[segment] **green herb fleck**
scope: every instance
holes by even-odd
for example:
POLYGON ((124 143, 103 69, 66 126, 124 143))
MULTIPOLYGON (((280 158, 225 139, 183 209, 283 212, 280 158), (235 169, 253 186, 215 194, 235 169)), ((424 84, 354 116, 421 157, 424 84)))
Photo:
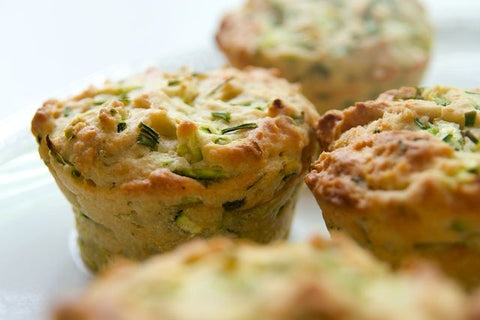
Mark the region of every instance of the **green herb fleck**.
POLYGON ((322 77, 327 78, 329 77, 331 73, 330 71, 325 65, 317 63, 312 68, 314 72, 320 74, 322 77))
POLYGON ((445 98, 441 97, 435 97, 434 100, 437 105, 446 106, 452 103, 451 102, 451 101, 445 98))
POLYGON ((212 132, 210 128, 206 127, 201 127, 200 130, 206 133, 211 134, 212 134, 212 132))
POLYGON ((468 127, 474 126, 476 118, 477 111, 470 111, 470 112, 466 112, 464 116, 465 116, 465 126, 468 127))
POLYGON ((417 100, 424 100, 423 95, 424 88, 420 87, 415 87, 415 93, 405 96, 400 95, 396 95, 394 98, 395 101, 402 100, 414 99, 417 100))
POLYGON ((464 133, 464 135, 470 139, 474 144, 476 144, 480 141, 478 139, 471 131, 467 130, 464 133))
POLYGON ((466 224, 461 221, 457 220, 455 220, 451 222, 450 228, 451 230, 462 233, 466 231, 467 231, 467 229, 466 224))
POLYGON ((414 120, 415 123, 420 129, 425 130, 429 128, 430 126, 423 123, 420 119, 416 118, 414 120))
POLYGON ((169 80, 168 82, 168 86, 176 86, 180 84, 182 82, 179 80, 169 80))
POLYGON ((106 101, 94 101, 93 104, 94 105, 96 106, 104 104, 106 101))
POLYGON ((185 168, 183 169, 177 169, 173 171, 175 174, 199 180, 216 181, 227 177, 224 171, 220 168, 185 168))
POLYGON ((272 5, 272 12, 271 10, 273 17, 273 24, 277 25, 281 25, 284 21, 285 17, 285 10, 283 6, 279 3, 277 2, 273 2, 272 5))
POLYGON ((72 168, 72 176, 77 177, 75 178, 80 178, 81 176, 81 174, 79 170, 75 168, 72 168))
POLYGON ((242 101, 244 102, 239 102, 233 103, 230 105, 235 106, 249 106, 254 102, 252 101, 242 101))
POLYGON ((477 174, 478 172, 478 166, 474 166, 469 168, 468 167, 467 172, 474 174, 477 174))
POLYGON ((246 200, 244 197, 243 199, 226 202, 222 204, 222 208, 223 207, 225 211, 232 211, 240 208, 245 205, 246 200))
POLYGON ((228 144, 230 141, 228 139, 221 137, 217 138, 214 142, 215 144, 224 145, 228 144))
POLYGON ((375 128, 373 133, 376 134, 380 133, 382 131, 378 128, 375 128))
POLYGON ((292 172, 290 173, 285 175, 282 179, 282 181, 286 181, 293 177, 297 175, 297 172, 292 172))
POLYGON ((64 117, 69 117, 69 116, 71 113, 71 108, 67 106, 68 107, 65 107, 63 114, 64 117))
POLYGON ((230 116, 231 116, 229 112, 212 112, 211 114, 213 119, 214 118, 222 119, 227 122, 230 122, 230 116))
POLYGON ((358 176, 352 176, 351 179, 354 183, 359 184, 361 184, 365 182, 365 181, 362 177, 358 176))
POLYGON ((117 132, 119 133, 125 130, 127 126, 125 122, 121 122, 117 124, 117 132))
POLYGON ((154 130, 146 125, 142 122, 141 122, 138 127, 140 128, 140 133, 137 138, 137 143, 145 146, 149 147, 152 151, 156 149, 156 147, 159 142, 159 134, 154 130))
POLYGON ((442 140, 442 141, 447 142, 449 142, 453 136, 453 135, 449 133, 443 137, 442 140))
POLYGON ((465 93, 475 95, 480 95, 480 92, 465 91, 465 93))
POLYGON ((291 117, 297 125, 298 124, 303 124, 305 121, 305 115, 303 111, 299 114, 301 115, 295 116, 291 116, 291 117))
POLYGON ((64 165, 69 164, 63 157, 56 149, 49 136, 50 135, 46 135, 46 142, 47 146, 50 151, 50 152, 60 164, 64 165))
POLYGON ((124 104, 129 104, 130 102, 130 100, 128 96, 128 92, 124 92, 119 95, 119 99, 118 100, 124 104))
POLYGON ((231 78, 228 78, 218 85, 206 95, 207 97, 212 95, 214 94, 229 82, 233 79, 233 77, 229 77, 231 78))
POLYGON ((221 133, 224 134, 235 131, 239 130, 248 129, 253 129, 258 127, 256 123, 245 123, 238 126, 222 129, 221 133))

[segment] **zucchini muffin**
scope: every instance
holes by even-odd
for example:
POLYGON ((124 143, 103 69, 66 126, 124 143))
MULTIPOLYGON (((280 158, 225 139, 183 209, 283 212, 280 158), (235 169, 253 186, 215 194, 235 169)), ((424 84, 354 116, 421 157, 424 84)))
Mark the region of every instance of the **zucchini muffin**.
POLYGON ((316 237, 310 244, 279 243, 268 246, 254 246, 246 244, 237 244, 225 239, 216 239, 188 244, 168 254, 153 258, 139 265, 129 264, 118 264, 104 274, 77 300, 58 309, 55 319, 97 320, 101 319, 118 320, 125 319, 204 320, 275 320, 314 319, 349 320, 392 320, 396 319, 435 320, 464 320, 465 297, 459 288, 429 267, 420 265, 395 273, 344 237, 329 242, 316 237))
POLYGON ((317 144, 312 126, 318 117, 313 106, 298 92, 298 88, 264 70, 254 69, 243 71, 227 68, 204 74, 193 73, 186 70, 171 74, 152 69, 119 82, 108 82, 102 87, 91 87, 77 96, 64 100, 48 100, 37 112, 32 122, 32 131, 38 140, 40 154, 61 189, 73 207, 82 257, 91 269, 96 270, 116 254, 132 259, 143 259, 154 253, 164 252, 193 237, 207 237, 218 235, 246 238, 263 243, 285 238, 288 234, 296 199, 296 192, 312 160, 317 144))
POLYGON ((407 257, 418 256, 434 260, 448 273, 469 287, 480 284, 480 116, 480 91, 438 86, 429 88, 404 88, 387 92, 374 101, 359 103, 343 111, 330 111, 321 118, 318 124, 317 133, 323 152, 305 179, 322 209, 329 230, 345 230, 363 246, 395 266, 407 257))
POLYGON ((346 107, 355 101, 361 101, 377 97, 379 93, 392 88, 417 85, 420 81, 428 62, 432 35, 432 29, 423 8, 418 0, 326 0, 322 1, 302 0, 250 0, 242 7, 226 15, 217 33, 216 41, 233 66, 242 67, 249 65, 278 68, 282 76, 293 82, 299 82, 306 97, 310 99, 322 113, 329 109, 346 107))

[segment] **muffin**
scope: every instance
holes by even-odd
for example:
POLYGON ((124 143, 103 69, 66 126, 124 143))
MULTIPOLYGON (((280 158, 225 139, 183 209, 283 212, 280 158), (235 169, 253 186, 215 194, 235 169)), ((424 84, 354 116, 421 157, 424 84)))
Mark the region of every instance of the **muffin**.
POLYGON ((143 259, 154 253, 164 252, 193 237, 227 236, 245 238, 264 243, 288 237, 297 191, 316 151, 315 133, 311 127, 318 118, 315 109, 299 92, 298 88, 264 70, 250 69, 242 72, 230 67, 203 74, 183 70, 177 73, 166 73, 153 69, 117 82, 107 82, 103 87, 91 87, 75 97, 64 100, 48 100, 37 112, 32 122, 32 132, 37 137, 40 155, 73 208, 81 253, 85 263, 95 271, 116 255, 134 259, 143 259))
POLYGON ((368 0, 355 1, 345 0, 326 0, 322 1, 302 0, 249 0, 243 7, 226 15, 221 24, 216 36, 217 43, 232 64, 238 68, 250 65, 279 68, 282 76, 293 82, 299 82, 306 97, 310 99, 322 113, 329 109, 346 107, 357 101, 376 98, 380 92, 393 88, 418 85, 428 63, 432 34, 432 29, 423 8, 418 0, 392 0, 388 1, 368 0))
POLYGON ((153 258, 139 265, 131 264, 118 264, 97 279, 79 299, 58 309, 55 320, 77 319, 87 320, 100 319, 118 320, 123 319, 233 320, 238 319, 284 320, 291 319, 374 320, 381 319, 462 320, 465 307, 465 297, 459 288, 428 266, 413 266, 401 272, 395 273, 344 237, 340 237, 331 242, 317 238, 308 243, 279 243, 267 246, 234 243, 227 239, 200 240, 182 247, 168 254, 153 258))
POLYGON ((374 254, 396 266, 409 257, 418 256, 434 260, 449 274, 469 287, 480 284, 480 119, 477 115, 480 109, 480 90, 468 90, 438 86, 429 88, 404 88, 387 92, 374 101, 359 103, 343 111, 329 111, 318 121, 317 134, 323 151, 305 180, 314 194, 322 210, 327 226, 331 230, 344 230, 363 246, 371 250, 374 254))

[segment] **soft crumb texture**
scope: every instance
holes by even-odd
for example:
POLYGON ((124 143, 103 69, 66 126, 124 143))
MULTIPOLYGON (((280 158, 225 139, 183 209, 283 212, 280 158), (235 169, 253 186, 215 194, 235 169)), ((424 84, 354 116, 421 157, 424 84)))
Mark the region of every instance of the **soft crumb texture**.
POLYGON ((418 85, 428 62, 432 38, 432 29, 423 8, 418 0, 325 0, 321 1, 303 0, 248 0, 244 6, 226 15, 216 35, 217 43, 233 65, 239 67, 251 65, 278 68, 282 76, 293 82, 299 82, 305 94, 316 106, 319 111, 350 106, 355 101, 361 101, 377 97, 379 93, 392 88, 418 85))
POLYGON ((218 235, 247 238, 264 243, 287 237, 295 203, 296 191, 309 167, 317 145, 312 127, 318 116, 313 106, 299 92, 298 88, 264 70, 250 69, 242 72, 230 67, 203 74, 183 70, 177 73, 166 73, 153 69, 118 82, 107 82, 103 87, 91 87, 77 96, 64 100, 48 100, 37 112, 32 122, 32 131, 39 143, 39 152, 63 192, 72 205, 79 234, 79 244, 85 263, 95 271, 115 255, 121 255, 133 259, 143 259, 154 253, 164 252, 193 237, 207 237, 218 235))
POLYGON ((362 103, 343 111, 330 111, 321 118, 317 127, 317 133, 323 152, 306 178, 306 182, 316 197, 330 230, 344 229, 357 241, 374 252, 379 257, 397 265, 407 257, 418 256, 435 260, 448 273, 469 287, 480 283, 480 97, 480 89, 474 90, 438 86, 430 88, 404 88, 387 92, 374 101, 362 103))
POLYGON ((465 297, 459 288, 426 265, 416 265, 395 273, 344 237, 338 236, 333 241, 317 238, 308 243, 280 243, 264 247, 237 243, 224 239, 217 239, 190 243, 169 254, 153 258, 140 265, 126 264, 114 266, 92 284, 79 299, 58 309, 55 319, 60 320, 74 319, 81 320, 105 319, 114 320, 126 319, 203 320, 270 320, 324 319, 337 320, 428 320, 464 320, 465 297))

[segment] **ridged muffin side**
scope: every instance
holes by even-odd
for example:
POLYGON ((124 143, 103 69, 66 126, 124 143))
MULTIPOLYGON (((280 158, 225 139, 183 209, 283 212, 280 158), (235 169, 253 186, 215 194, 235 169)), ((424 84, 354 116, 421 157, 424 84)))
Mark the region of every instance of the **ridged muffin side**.
POLYGON ((321 113, 331 109, 339 109, 349 106, 356 101, 362 101, 376 98, 381 92, 393 88, 418 85, 428 63, 432 38, 432 28, 420 0, 397 0, 387 1, 365 0, 360 1, 342 0, 313 1, 309 0, 249 0, 241 7, 225 15, 216 35, 217 43, 232 65, 239 67, 251 65, 278 69, 282 76, 293 82, 300 83, 304 93, 316 106, 321 113))
POLYGON ((218 239, 190 243, 166 255, 155 257, 141 264, 120 263, 100 276, 84 294, 75 301, 60 307, 57 311, 55 319, 109 319, 113 320, 126 319, 238 320, 242 319, 281 320, 306 319, 358 320, 397 319, 444 320, 463 320, 466 309, 465 295, 453 283, 428 266, 417 264, 395 273, 346 238, 335 236, 333 241, 316 238, 309 243, 280 243, 262 247, 244 243, 235 243, 230 240, 218 239))
POLYGON ((134 259, 143 259, 156 252, 164 252, 193 237, 207 237, 220 234, 247 238, 264 243, 287 236, 293 212, 296 191, 316 149, 316 141, 311 127, 318 118, 313 106, 299 93, 296 87, 264 70, 254 69, 243 71, 227 68, 203 74, 183 70, 177 73, 166 73, 153 69, 118 82, 108 82, 101 88, 92 87, 77 96, 64 100, 49 100, 37 112, 32 122, 32 131, 39 143, 39 153, 72 206, 75 214, 82 257, 91 268, 98 269, 115 255, 121 255, 134 259))
POLYGON ((314 194, 321 208, 328 227, 332 230, 345 229, 352 237, 379 257, 396 265, 412 255, 433 259, 448 273, 469 287, 480 284, 480 215, 480 118, 476 116, 480 111, 480 91, 437 86, 430 88, 404 88, 387 92, 374 101, 360 103, 343 111, 331 111, 322 117, 317 126, 317 134, 323 152, 306 178, 307 183, 314 194))

